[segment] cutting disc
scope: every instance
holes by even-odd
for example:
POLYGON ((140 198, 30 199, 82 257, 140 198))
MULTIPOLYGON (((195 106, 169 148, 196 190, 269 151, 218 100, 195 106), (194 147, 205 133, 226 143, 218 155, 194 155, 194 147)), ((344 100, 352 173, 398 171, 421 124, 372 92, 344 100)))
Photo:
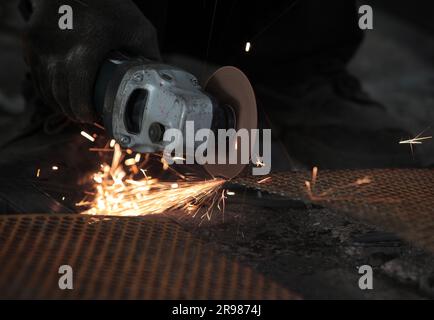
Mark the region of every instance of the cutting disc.
MULTIPOLYGON (((248 78, 242 71, 234 67, 227 66, 219 69, 210 77, 205 86, 205 91, 217 99, 220 104, 230 105, 234 111, 236 116, 236 130, 247 129, 250 135, 252 129, 257 129, 257 105, 254 91, 248 78)), ((226 164, 209 164, 205 165, 205 169, 214 177, 222 177, 228 179, 236 178, 248 164, 241 164, 241 153, 240 138, 237 138, 237 142, 228 147, 228 151, 226 164), (237 164, 229 164, 229 151, 237 152, 237 164)), ((250 153, 250 145, 249 147, 249 155, 250 153)))

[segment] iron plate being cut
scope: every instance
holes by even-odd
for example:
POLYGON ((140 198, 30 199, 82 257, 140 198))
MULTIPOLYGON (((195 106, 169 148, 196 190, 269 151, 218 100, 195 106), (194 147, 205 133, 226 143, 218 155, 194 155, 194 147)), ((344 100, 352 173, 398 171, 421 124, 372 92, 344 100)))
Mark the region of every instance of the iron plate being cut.
POLYGON ((21 215, 0 217, 0 298, 5 299, 160 299, 238 299, 242 300, 257 299, 298 299, 297 295, 252 270, 218 253, 212 248, 183 230, 180 226, 167 220, 153 217, 143 218, 100 217, 80 215, 21 215), (70 265, 74 272, 74 290, 59 290, 59 269, 62 265, 70 265))
POLYGON ((367 169, 365 170, 350 170, 320 171, 314 183, 312 175, 309 171, 276 173, 264 178, 252 177, 238 178, 233 182, 247 187, 282 196, 292 199, 315 204, 349 214, 396 234, 408 241, 434 252, 434 170, 430 169, 367 169), (306 181, 310 182, 311 186, 310 192, 306 185, 306 181))

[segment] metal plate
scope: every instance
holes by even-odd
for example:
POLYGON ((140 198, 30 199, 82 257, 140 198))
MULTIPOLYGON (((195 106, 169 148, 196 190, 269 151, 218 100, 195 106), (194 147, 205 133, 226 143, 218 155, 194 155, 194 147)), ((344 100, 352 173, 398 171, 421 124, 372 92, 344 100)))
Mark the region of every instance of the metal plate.
POLYGON ((78 215, 23 215, 0 217, 0 298, 5 299, 178 299, 291 299, 297 296, 249 268, 218 254, 211 248, 183 230, 177 224, 158 218, 107 218, 78 215), (74 289, 62 291, 58 285, 59 277, 58 270, 61 265, 70 265, 74 271, 74 289))
POLYGON ((315 186, 312 190, 313 197, 309 193, 304 181, 311 181, 311 172, 290 172, 271 175, 265 182, 263 178, 253 177, 239 178, 235 182, 248 187, 283 196, 293 199, 315 204, 345 212, 379 226, 400 236, 404 239, 428 249, 434 252, 434 170, 426 169, 381 169, 377 170, 356 170, 320 171, 315 186))

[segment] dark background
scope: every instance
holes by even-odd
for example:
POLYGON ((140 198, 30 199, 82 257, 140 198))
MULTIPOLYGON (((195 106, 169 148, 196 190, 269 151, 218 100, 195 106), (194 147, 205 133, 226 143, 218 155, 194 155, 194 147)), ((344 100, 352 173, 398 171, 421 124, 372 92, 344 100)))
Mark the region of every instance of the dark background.
POLYGON ((429 0, 420 0, 412 1, 398 0, 394 1, 390 0, 379 0, 375 1, 370 1, 371 3, 376 2, 374 3, 388 12, 396 15, 408 21, 426 29, 427 31, 434 32, 434 19, 433 21, 434 3, 429 0))

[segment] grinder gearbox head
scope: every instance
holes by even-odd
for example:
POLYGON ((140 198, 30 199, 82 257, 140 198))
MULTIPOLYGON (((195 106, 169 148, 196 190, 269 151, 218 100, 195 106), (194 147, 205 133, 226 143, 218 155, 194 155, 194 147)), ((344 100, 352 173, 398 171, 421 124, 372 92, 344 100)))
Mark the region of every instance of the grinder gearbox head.
POLYGON ((204 93, 194 76, 178 68, 162 64, 155 63, 140 59, 133 60, 111 59, 106 62, 102 68, 96 85, 95 96, 95 103, 97 111, 101 117, 105 127, 109 134, 125 148, 130 148, 138 152, 151 153, 164 151, 166 144, 163 140, 165 130, 176 129, 183 131, 187 121, 193 121, 197 130, 212 127, 213 103, 211 97, 204 93))

